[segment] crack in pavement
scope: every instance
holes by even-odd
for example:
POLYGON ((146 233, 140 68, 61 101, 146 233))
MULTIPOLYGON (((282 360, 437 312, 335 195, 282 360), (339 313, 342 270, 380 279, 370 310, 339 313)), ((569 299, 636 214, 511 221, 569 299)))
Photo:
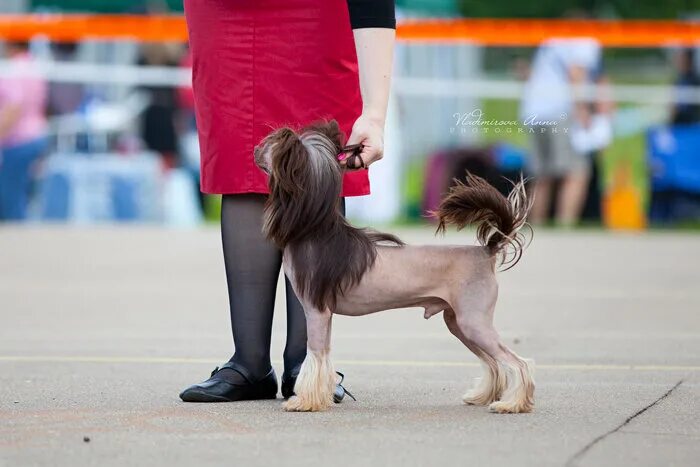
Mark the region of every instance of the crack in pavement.
POLYGON ((565 464, 566 467, 572 467, 591 449, 597 444, 613 434, 617 432, 627 425, 633 420, 666 398, 684 382, 680 380, 664 394, 632 415, 625 419, 622 423, 611 430, 595 438, 574 454, 565 464))

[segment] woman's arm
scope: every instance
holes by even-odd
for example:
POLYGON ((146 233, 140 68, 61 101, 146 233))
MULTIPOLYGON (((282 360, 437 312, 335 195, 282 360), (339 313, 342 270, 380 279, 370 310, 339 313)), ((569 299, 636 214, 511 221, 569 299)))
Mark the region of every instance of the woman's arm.
POLYGON ((363 114, 376 120, 383 125, 385 119, 390 90, 395 34, 395 29, 379 28, 369 28, 365 29, 358 29, 354 31, 358 62, 360 85, 363 103, 363 114))
POLYGON ((348 144, 362 143, 365 147, 361 155, 366 166, 383 157, 383 134, 390 89, 396 26, 393 0, 348 0, 351 24, 353 30, 358 62, 360 86, 363 104, 362 114, 355 123, 348 144))

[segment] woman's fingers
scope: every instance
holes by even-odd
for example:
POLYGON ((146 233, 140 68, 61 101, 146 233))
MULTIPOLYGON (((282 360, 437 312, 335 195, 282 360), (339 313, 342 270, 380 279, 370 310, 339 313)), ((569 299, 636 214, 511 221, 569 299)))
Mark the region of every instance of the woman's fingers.
POLYGON ((362 152, 362 156, 366 163, 368 165, 379 160, 383 157, 383 145, 379 142, 368 142, 364 147, 362 152))
POLYGON ((379 160, 383 157, 383 145, 381 144, 381 140, 378 140, 376 135, 370 135, 365 141, 360 156, 361 156, 365 166, 368 166, 375 162, 379 160))
POLYGON ((350 170, 364 169, 377 160, 381 159, 382 155, 374 148, 365 146, 361 152, 345 155, 342 160, 339 161, 341 165, 350 170))

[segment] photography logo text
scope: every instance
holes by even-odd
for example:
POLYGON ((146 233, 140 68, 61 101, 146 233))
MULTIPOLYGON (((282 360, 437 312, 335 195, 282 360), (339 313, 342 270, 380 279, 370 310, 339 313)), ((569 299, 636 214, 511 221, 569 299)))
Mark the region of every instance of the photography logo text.
POLYGON ((481 133, 510 134, 514 133, 525 134, 529 134, 550 132, 555 133, 559 132, 568 133, 569 128, 563 124, 567 121, 567 115, 563 114, 557 119, 544 119, 539 117, 535 114, 528 116, 522 120, 512 120, 488 119, 482 109, 475 109, 469 112, 457 112, 453 114, 453 124, 450 128, 450 134, 468 134, 481 133))

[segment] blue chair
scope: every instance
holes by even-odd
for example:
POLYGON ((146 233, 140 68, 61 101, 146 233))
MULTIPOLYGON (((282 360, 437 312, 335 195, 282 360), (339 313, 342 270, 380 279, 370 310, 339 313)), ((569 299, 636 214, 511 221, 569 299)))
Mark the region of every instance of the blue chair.
POLYGON ((671 126, 652 127, 647 134, 648 162, 651 190, 651 199, 649 216, 651 221, 671 222, 685 220, 700 220, 700 125, 671 126))

